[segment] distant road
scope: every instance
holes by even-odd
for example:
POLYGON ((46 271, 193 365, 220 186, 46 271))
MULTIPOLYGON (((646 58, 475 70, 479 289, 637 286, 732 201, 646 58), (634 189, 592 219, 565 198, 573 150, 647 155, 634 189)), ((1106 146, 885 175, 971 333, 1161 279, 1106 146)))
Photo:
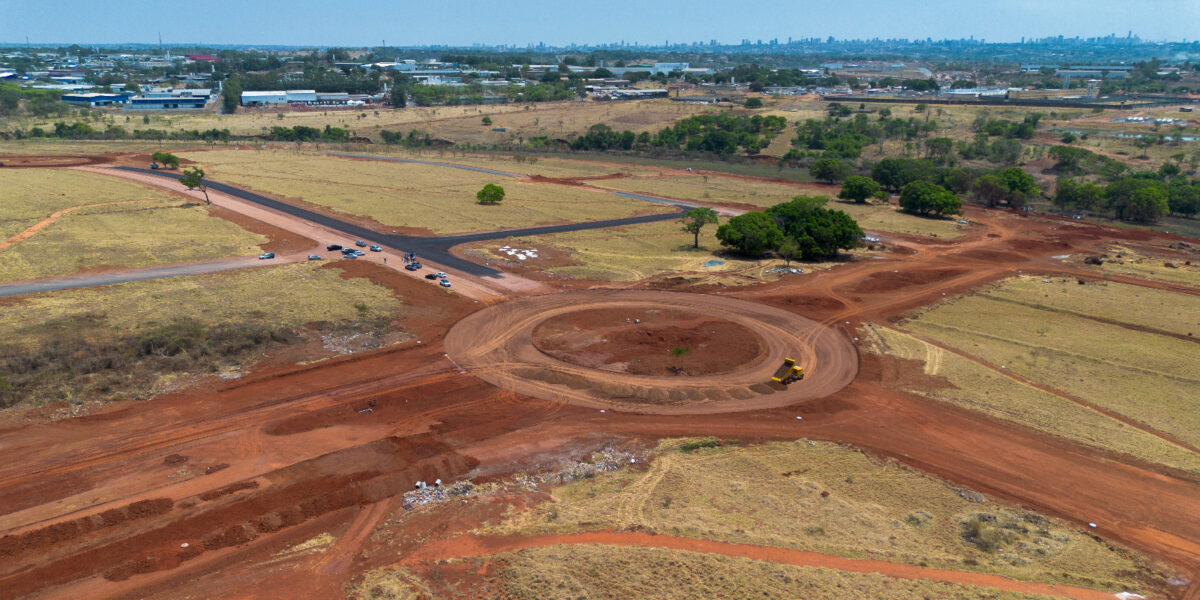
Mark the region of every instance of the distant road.
POLYGON ((0 285, 0 297, 29 294, 67 289, 92 287, 136 281, 212 273, 275 264, 280 261, 266 260, 261 261, 256 258, 242 257, 237 258, 170 266, 163 266, 88 275, 73 276, 22 283, 6 284, 0 285))

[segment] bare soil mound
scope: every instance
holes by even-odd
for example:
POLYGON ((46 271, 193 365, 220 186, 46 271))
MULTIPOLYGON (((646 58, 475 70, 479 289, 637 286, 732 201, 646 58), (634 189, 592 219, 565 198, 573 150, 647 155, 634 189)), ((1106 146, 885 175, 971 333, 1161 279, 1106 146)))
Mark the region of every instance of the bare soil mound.
POLYGON ((101 155, 5 155, 0 157, 0 163, 5 168, 52 168, 95 165, 106 164, 112 162, 112 157, 101 155))
POLYGON ((760 358, 767 348, 760 338, 748 328, 723 319, 687 311, 671 309, 625 309, 604 308, 559 315, 541 323, 533 332, 534 346, 550 356, 576 365, 604 370, 642 375, 710 375, 728 372, 760 358))

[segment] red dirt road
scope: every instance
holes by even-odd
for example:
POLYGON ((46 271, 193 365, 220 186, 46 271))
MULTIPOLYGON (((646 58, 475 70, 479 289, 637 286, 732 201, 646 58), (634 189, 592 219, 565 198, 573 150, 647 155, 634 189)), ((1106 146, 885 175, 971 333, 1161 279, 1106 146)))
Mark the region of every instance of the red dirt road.
MULTIPOLYGON (((248 377, 154 400, 153 404, 119 403, 89 418, 0 428, 0 446, 8 459, 0 468, 0 598, 285 597, 309 589, 335 595, 379 555, 370 535, 388 503, 418 480, 498 477, 559 460, 613 440, 707 435, 748 440, 813 438, 846 442, 989 495, 1079 524, 1098 523, 1094 533, 1163 561, 1188 583, 1167 596, 1200 600, 1200 477, 1079 445, 889 388, 889 374, 905 367, 887 359, 856 355, 852 326, 865 321, 879 322, 1016 273, 1064 274, 1092 281, 1107 278, 1051 257, 1097 251, 1122 235, 1162 244, 1178 238, 1055 223, 992 211, 970 210, 974 233, 961 241, 935 243, 888 235, 904 251, 814 274, 720 294, 590 290, 530 297, 489 308, 458 297, 436 304, 423 283, 397 273, 386 276, 397 292, 433 312, 417 320, 422 343, 305 365, 263 370, 248 377), (770 359, 717 378, 746 387, 776 366, 773 362, 800 347, 812 376, 789 390, 718 402, 690 403, 686 391, 716 387, 703 376, 650 378, 608 372, 581 383, 571 377, 594 377, 597 372, 552 359, 521 340, 554 312, 621 306, 671 306, 734 321, 764 338, 770 359), (338 544, 320 559, 272 559, 273 552, 322 531, 337 531, 338 544), (618 402, 622 385, 653 385, 668 390, 663 404, 618 402), (270 567, 240 570, 251 557, 270 567), (553 382, 540 369, 570 376, 553 382), (184 584, 203 580, 200 591, 184 584)), ((487 541, 439 542, 471 527, 487 514, 433 525, 437 534, 415 535, 392 550, 399 561, 484 552, 487 541)), ((990 578, 983 585, 1033 585, 968 573, 945 573, 885 563, 871 567, 923 578, 990 578)), ((1187 286, 1116 277, 1123 282, 1197 294, 1187 286)), ((604 537, 570 543, 644 543, 640 537, 604 537)), ((1093 598, 1086 593, 1055 586, 1054 595, 1093 598)), ((752 552, 733 545, 721 545, 722 552, 752 552)), ((779 550, 781 563, 802 559, 779 550)))

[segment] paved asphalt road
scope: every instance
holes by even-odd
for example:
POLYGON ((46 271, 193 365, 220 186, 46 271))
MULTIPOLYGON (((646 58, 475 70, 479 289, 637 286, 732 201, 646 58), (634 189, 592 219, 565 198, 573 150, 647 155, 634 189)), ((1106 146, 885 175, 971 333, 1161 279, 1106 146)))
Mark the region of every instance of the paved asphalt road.
MULTIPOLYGON (((385 234, 323 214, 318 213, 219 182, 207 181, 207 185, 211 189, 346 233, 349 243, 359 239, 397 250, 415 252, 419 261, 423 256, 431 261, 475 276, 496 278, 502 275, 500 271, 462 259, 450 253, 450 248, 463 243, 514 237, 520 237, 613 227, 678 219, 680 213, 667 213, 598 221, 497 231, 453 236, 429 237, 385 234)), ((123 170, 177 179, 180 174, 132 167, 114 167, 123 170)), ((621 196, 690 208, 692 205, 671 202, 663 199, 620 192, 621 196)), ((437 165, 470 168, 442 163, 428 163, 437 165)), ((406 159, 395 159, 411 162, 406 159)))
POLYGON ((237 258, 180 265, 156 267, 97 274, 74 276, 23 283, 0 285, 0 297, 28 294, 66 289, 91 287, 135 281, 211 273, 272 264, 274 261, 260 261, 256 258, 237 258))

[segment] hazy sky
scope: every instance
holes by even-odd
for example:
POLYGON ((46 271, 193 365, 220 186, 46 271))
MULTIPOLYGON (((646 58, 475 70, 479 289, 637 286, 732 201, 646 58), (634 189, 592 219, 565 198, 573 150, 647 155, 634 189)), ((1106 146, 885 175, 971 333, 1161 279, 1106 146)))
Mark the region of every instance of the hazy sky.
POLYGON ((556 45, 618 41, 653 43, 715 39, 722 43, 736 43, 743 39, 819 37, 858 38, 884 37, 935 38, 974 36, 992 41, 1015 41, 1024 36, 1124 34, 1130 30, 1148 40, 1200 38, 1200 0, 859 0, 852 2, 819 1, 615 0, 580 2, 557 0, 462 0, 455 2, 296 0, 200 0, 194 3, 171 0, 0 0, 0 43, 65 43, 157 42, 159 32, 167 43, 326 45, 370 46, 386 41, 389 45, 467 44, 524 44, 541 41, 556 45))

